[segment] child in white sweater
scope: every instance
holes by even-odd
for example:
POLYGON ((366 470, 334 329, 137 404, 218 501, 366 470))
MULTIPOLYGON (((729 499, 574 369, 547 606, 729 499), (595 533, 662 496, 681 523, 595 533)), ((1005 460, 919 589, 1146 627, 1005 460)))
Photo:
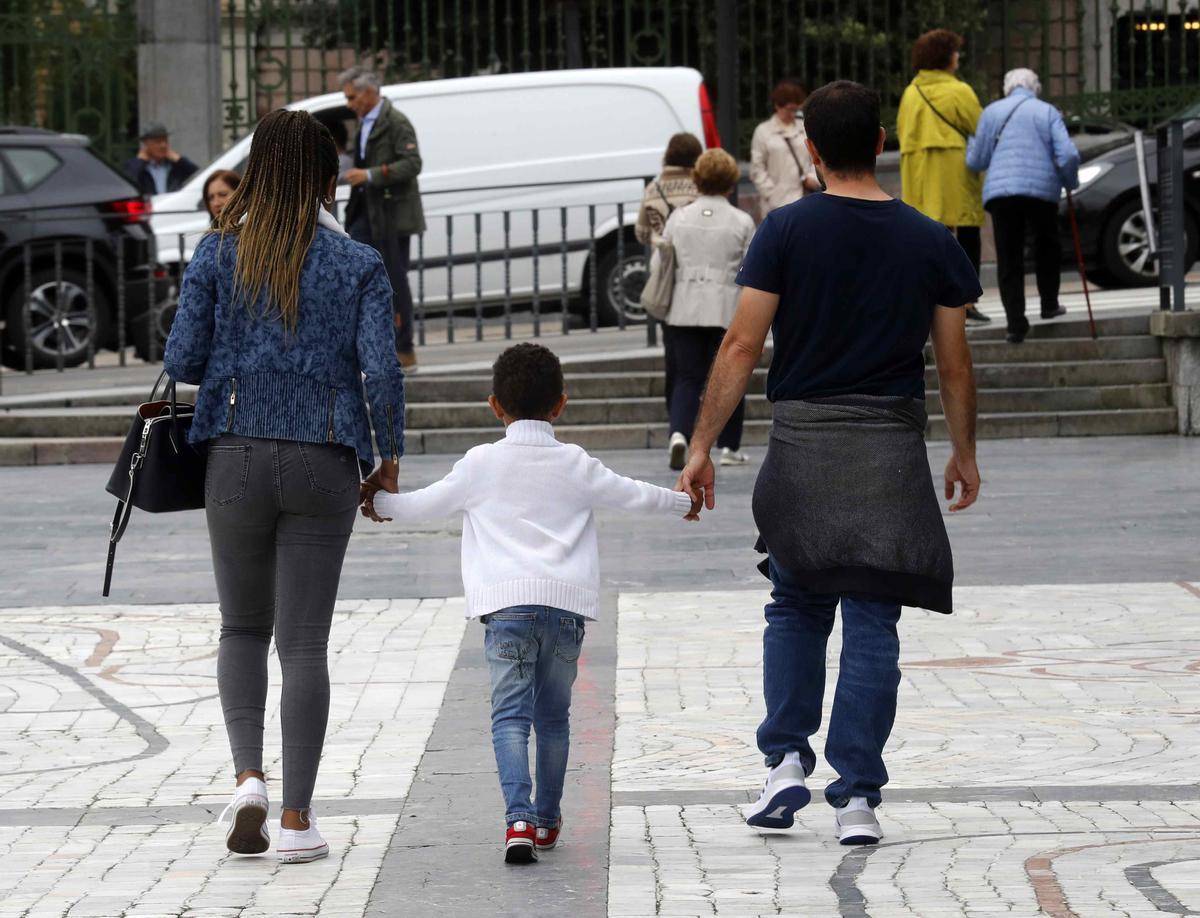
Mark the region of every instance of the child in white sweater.
POLYGON ((594 510, 599 507, 661 513, 694 520, 699 509, 686 494, 617 475, 579 447, 558 442, 551 425, 567 403, 560 360, 544 346, 526 343, 509 348, 495 361, 490 406, 506 428, 503 440, 470 449, 443 480, 406 495, 375 491, 363 508, 374 519, 397 518, 407 522, 436 521, 463 514, 462 569, 468 617, 480 617, 486 626, 485 647, 491 677, 493 742, 506 810, 506 862, 528 863, 556 845, 561 827, 560 804, 569 750, 569 709, 586 619, 596 619, 599 609, 599 558, 594 510), (530 726, 537 732, 537 799, 534 805, 528 756, 530 726))

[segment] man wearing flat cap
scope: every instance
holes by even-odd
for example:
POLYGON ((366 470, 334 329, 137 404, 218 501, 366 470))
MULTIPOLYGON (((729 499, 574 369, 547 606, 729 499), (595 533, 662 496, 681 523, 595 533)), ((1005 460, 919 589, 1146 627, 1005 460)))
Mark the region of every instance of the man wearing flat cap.
POLYGON ((140 147, 137 155, 126 161, 123 166, 124 171, 143 195, 157 195, 178 190, 198 169, 197 165, 171 148, 167 129, 162 123, 150 123, 144 127, 140 135, 140 147))

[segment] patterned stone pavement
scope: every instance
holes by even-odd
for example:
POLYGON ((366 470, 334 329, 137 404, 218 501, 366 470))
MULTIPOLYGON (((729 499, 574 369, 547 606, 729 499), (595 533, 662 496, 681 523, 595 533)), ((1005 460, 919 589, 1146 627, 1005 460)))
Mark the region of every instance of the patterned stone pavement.
MULTIPOLYGON (((216 614, 202 514, 140 515, 118 568, 117 598, 96 605, 110 501, 102 492, 105 469, 0 470, 0 734, 0 918, 32 916, 523 916, 784 915, 800 918, 1048 915, 1054 918, 1200 914, 1200 601, 1196 474, 1200 442, 1176 437, 988 442, 985 501, 949 522, 960 580, 954 617, 906 611, 900 717, 887 754, 892 778, 881 813, 887 836, 878 848, 849 850, 832 843, 829 810, 818 798, 789 833, 753 833, 739 818, 763 778, 752 737, 761 713, 760 639, 764 581, 755 573, 749 495, 757 466, 722 473, 721 507, 701 525, 602 517, 605 620, 588 629, 577 690, 575 743, 565 802, 567 829, 561 849, 530 870, 510 870, 498 859, 502 814, 489 743, 481 627, 461 621, 461 600, 441 599, 458 591, 456 527, 357 527, 343 582, 340 602, 332 635, 333 712, 315 809, 334 852, 327 861, 284 869, 269 858, 230 858, 214 821, 229 797, 228 751, 215 689, 216 614)), ((604 455, 621 472, 668 484, 662 456, 639 451, 604 455)), ((419 457, 405 464, 406 483, 418 487, 445 473, 446 457, 419 457)), ((272 665, 267 771, 278 777, 277 667, 272 665)), ((941 445, 933 445, 931 468, 945 462, 941 445)), ((821 761, 813 788, 831 778, 821 761)))
MULTIPOLYGON (((876 849, 845 849, 831 838, 831 811, 817 798, 788 833, 753 832, 739 823, 741 809, 764 775, 752 736, 762 713, 760 677, 761 594, 734 592, 623 595, 619 629, 609 915, 810 915, 875 916, 1050 915, 1056 918, 1200 913, 1200 789, 1194 781, 1200 719, 1200 589, 1191 583, 962 588, 956 591, 958 610, 950 619, 911 610, 904 617, 900 711, 887 756, 892 782, 880 811, 886 838, 876 849)), ((833 777, 821 761, 811 782, 816 790, 833 777)), ((830 643, 831 677, 841 646, 830 643)))
MULTIPOLYGON (((343 601, 336 610, 331 642, 332 711, 315 812, 334 852, 330 858, 297 871, 263 859, 237 859, 224 852, 222 831, 212 825, 230 792, 228 748, 215 691, 216 608, 204 605, 0 609, 0 916, 49 915, 95 916, 361 914, 438 713, 465 626, 459 600, 343 601)), ((266 773, 279 775, 278 668, 272 658, 272 691, 268 701, 266 773)))
MULTIPOLYGON (((609 852, 597 862, 566 846, 561 854, 608 871, 608 903, 574 909, 577 915, 971 916, 1001 914, 1078 918, 1200 913, 1200 791, 1194 776, 1200 718, 1200 586, 1182 583, 961 588, 951 618, 910 610, 903 620, 901 708, 887 758, 893 778, 880 811, 887 837, 876 849, 846 849, 832 841, 829 809, 817 798, 788 833, 758 833, 745 827, 739 815, 764 773, 752 739, 762 711, 759 670, 762 590, 619 595, 609 852)), ((334 708, 315 810, 334 850, 329 860, 298 868, 226 855, 214 818, 228 798, 227 749, 213 684, 216 610, 210 605, 30 607, 0 611, 0 916, 188 916, 361 915, 390 878, 380 872, 436 720, 458 721, 456 702, 443 697, 466 633, 458 600, 345 601, 338 606, 331 647, 334 708)), ((494 861, 498 797, 491 777, 478 791, 479 826, 461 826, 448 846, 447 879, 469 881, 472 867, 461 852, 494 861)), ((495 914, 519 914, 521 894, 534 895, 538 869, 501 876, 495 914)), ((278 756, 278 721, 270 720, 266 745, 278 756)), ((480 914, 453 908, 453 893, 434 914, 480 914)), ((812 786, 831 778, 821 761, 812 786)), ((279 761, 269 753, 267 774, 279 774, 279 761)), ((831 679, 840 646, 830 646, 831 679)))

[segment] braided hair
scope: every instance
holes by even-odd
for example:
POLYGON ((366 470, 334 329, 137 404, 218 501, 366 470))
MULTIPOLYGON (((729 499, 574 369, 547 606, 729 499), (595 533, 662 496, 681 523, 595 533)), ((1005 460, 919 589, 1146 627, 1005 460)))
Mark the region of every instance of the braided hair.
POLYGON ((235 297, 241 297, 249 308, 265 294, 267 313, 277 311, 287 330, 294 331, 298 322, 300 273, 316 233, 317 209, 338 170, 338 152, 329 130, 307 112, 280 109, 267 114, 256 127, 245 172, 214 227, 223 240, 230 235, 238 240, 234 278, 235 297))

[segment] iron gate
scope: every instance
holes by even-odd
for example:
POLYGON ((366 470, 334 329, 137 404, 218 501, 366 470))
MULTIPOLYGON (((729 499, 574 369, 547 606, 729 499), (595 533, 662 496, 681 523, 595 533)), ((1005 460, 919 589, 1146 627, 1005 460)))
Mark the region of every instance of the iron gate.
POLYGON ((88 135, 99 152, 116 162, 136 151, 137 32, 136 25, 136 0, 5 0, 0 6, 0 124, 30 125, 88 135))

